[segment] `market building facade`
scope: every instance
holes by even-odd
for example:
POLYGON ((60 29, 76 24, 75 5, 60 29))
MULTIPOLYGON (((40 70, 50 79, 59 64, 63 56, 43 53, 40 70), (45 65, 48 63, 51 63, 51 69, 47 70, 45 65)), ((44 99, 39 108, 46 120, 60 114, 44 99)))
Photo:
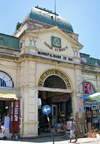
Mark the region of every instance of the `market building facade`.
POLYGON ((100 92, 100 71, 99 67, 100 61, 89 57, 90 56, 79 52, 84 46, 78 42, 78 34, 74 33, 73 29, 70 23, 65 20, 59 16, 54 14, 50 11, 46 11, 45 9, 41 9, 38 7, 36 7, 31 10, 22 23, 17 22, 16 30, 13 36, 6 35, 4 34, 0 34, 0 95, 0 103, 3 105, 0 116, 1 118, 0 120, 3 121, 3 114, 8 115, 9 113, 10 123, 10 131, 14 133, 19 133, 21 137, 30 137, 38 135, 38 121, 43 129, 46 129, 47 127, 46 117, 42 113, 41 109, 43 105, 49 105, 52 111, 50 117, 52 127, 55 127, 55 123, 61 123, 62 120, 65 124, 67 120, 71 116, 75 116, 76 112, 80 112, 80 118, 83 111, 84 113, 84 107, 83 100, 78 97, 87 94, 94 93, 97 87, 100 92), (87 81, 82 81, 87 77, 87 81), (16 125, 16 127, 13 126, 16 125))

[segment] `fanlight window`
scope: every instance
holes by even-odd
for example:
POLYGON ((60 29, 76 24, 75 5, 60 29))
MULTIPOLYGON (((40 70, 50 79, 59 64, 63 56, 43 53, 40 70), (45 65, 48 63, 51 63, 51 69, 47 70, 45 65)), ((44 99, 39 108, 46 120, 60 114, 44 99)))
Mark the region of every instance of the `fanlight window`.
POLYGON ((52 75, 48 77, 45 81, 43 87, 56 88, 67 89, 67 87, 63 79, 60 77, 56 75, 52 75))

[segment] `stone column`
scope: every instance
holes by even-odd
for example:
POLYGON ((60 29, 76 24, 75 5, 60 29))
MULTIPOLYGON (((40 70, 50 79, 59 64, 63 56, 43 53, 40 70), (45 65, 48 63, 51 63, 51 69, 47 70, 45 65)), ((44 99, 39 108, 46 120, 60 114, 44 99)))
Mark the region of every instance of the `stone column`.
POLYGON ((77 100, 76 93, 73 93, 72 96, 72 105, 73 115, 75 118, 75 115, 77 111, 77 100))

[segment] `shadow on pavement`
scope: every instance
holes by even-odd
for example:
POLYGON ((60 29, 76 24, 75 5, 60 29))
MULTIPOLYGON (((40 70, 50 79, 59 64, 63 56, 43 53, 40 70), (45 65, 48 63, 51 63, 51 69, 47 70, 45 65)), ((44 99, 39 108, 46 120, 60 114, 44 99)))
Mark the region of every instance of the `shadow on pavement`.
MULTIPOLYGON (((31 142, 40 143, 49 142, 53 142, 52 137, 48 136, 44 137, 40 137, 34 138, 25 138, 14 140, 16 139, 12 140, 14 139, 7 139, 7 141, 16 141, 21 142, 19 141, 24 142, 31 142)), ((62 142, 66 140, 67 142, 69 139, 69 138, 62 136, 53 136, 54 142, 56 142, 60 141, 58 142, 62 141, 62 142)))

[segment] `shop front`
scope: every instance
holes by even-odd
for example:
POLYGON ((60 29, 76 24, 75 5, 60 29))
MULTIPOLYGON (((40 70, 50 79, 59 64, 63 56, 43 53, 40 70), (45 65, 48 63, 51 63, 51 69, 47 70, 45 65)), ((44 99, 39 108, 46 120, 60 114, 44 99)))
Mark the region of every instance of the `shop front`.
POLYGON ((17 95, 15 90, 9 89, 0 89, 0 125, 2 121, 3 125, 4 123, 5 131, 5 137, 10 138, 11 138, 12 135, 18 135, 19 133, 19 120, 20 106, 20 102, 17 98, 17 95))
POLYGON ((14 90, 14 84, 11 77, 6 73, 2 71, 0 71, 0 125, 2 121, 3 125, 4 123, 5 131, 5 137, 10 138, 13 134, 17 134, 18 136, 19 132, 19 121, 20 105, 20 101, 19 101, 17 96, 17 92, 18 91, 14 90))
POLYGON ((84 96, 80 98, 83 98, 83 103, 84 107, 85 117, 87 124, 88 132, 90 130, 92 126, 96 127, 97 129, 98 125, 98 117, 97 102, 95 100, 91 99, 89 99, 89 95, 91 95, 95 93, 96 92, 94 87, 91 83, 87 82, 83 83, 83 92, 84 96))

